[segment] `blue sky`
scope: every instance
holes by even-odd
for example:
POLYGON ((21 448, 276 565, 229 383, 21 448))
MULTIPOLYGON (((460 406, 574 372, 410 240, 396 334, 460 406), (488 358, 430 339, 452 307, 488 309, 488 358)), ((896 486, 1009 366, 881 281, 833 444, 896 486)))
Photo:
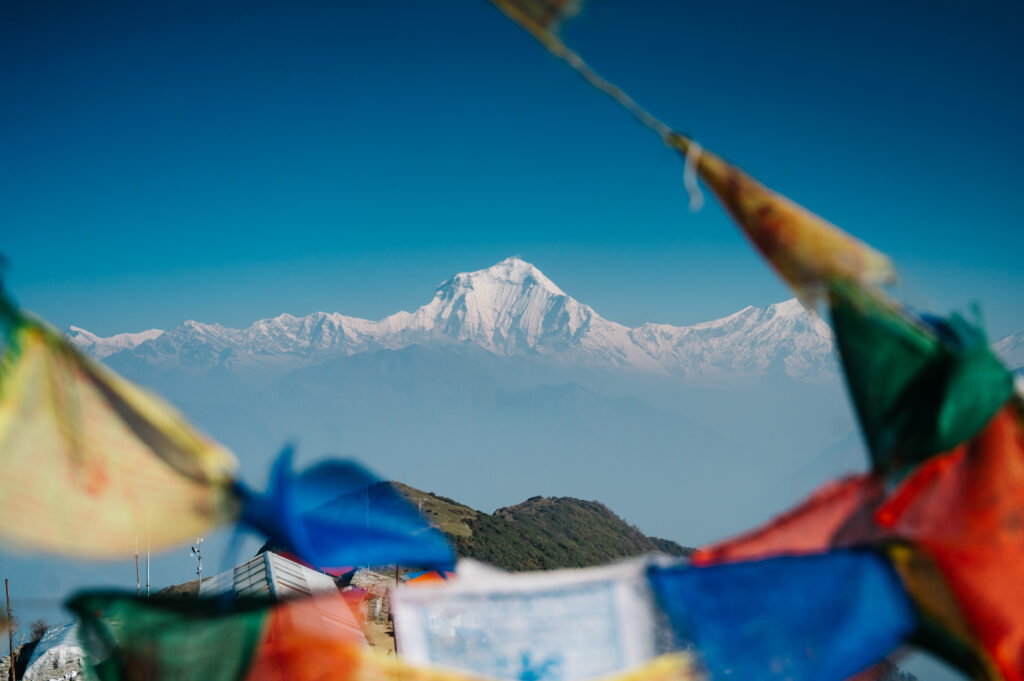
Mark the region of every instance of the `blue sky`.
MULTIPOLYGON (((61 326, 76 324, 103 334, 174 325, 189 318, 238 326, 285 311, 300 314, 320 309, 374 318, 425 303, 441 279, 518 254, 534 263, 569 293, 616 321, 690 323, 789 297, 713 203, 697 216, 688 213, 680 160, 483 0, 455 0, 444 3, 81 3, 9 2, 0 7, 0 137, 0 249, 11 263, 6 278, 16 298, 61 326)), ((995 336, 1024 329, 1024 276, 1017 265, 1024 239, 1018 216, 1024 71, 1024 12, 1017 6, 928 3, 692 3, 596 0, 564 31, 568 42, 655 113, 772 186, 892 255, 904 276, 903 295, 939 312, 979 300, 995 336)))

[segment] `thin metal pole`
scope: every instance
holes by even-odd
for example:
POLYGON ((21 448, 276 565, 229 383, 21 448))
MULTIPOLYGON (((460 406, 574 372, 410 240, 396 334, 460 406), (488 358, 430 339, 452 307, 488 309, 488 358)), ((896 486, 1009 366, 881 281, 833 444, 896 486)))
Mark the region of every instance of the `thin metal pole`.
POLYGON ((150 596, 150 582, 151 548, 151 533, 150 510, 148 505, 146 510, 147 520, 146 528, 147 530, 147 549, 146 564, 147 586, 147 600, 150 596))
POLYGON ((141 581, 140 576, 138 536, 136 534, 135 561, 137 584, 137 596, 141 596, 141 581))
POLYGON ((8 579, 5 577, 5 588, 6 606, 8 626, 9 636, 10 664, 10 677, 11 681, 16 681, 15 658, 14 653, 13 642, 14 622, 10 603, 8 579))

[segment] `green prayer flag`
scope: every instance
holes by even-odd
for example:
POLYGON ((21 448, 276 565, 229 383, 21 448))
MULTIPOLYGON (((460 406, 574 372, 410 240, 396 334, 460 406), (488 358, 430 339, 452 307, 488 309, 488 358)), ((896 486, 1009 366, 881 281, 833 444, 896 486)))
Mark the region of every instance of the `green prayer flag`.
POLYGON ((82 620, 81 640, 93 676, 100 681, 132 681, 144 679, 173 679, 183 681, 235 681, 243 677, 261 639, 265 620, 273 603, 265 599, 234 598, 229 601, 180 597, 143 599, 117 592, 90 592, 74 597, 68 605, 82 620))
POLYGON ((1013 393, 1012 376, 991 351, 984 331, 957 314, 946 320, 926 320, 915 318, 898 306, 856 286, 836 282, 831 291, 832 322, 847 381, 872 458, 873 469, 883 473, 899 475, 912 466, 936 454, 947 451, 978 433, 1013 393))

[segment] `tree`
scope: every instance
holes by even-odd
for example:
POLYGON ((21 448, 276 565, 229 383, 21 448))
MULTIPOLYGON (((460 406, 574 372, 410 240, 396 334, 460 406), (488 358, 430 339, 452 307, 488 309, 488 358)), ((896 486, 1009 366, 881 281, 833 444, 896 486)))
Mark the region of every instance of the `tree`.
POLYGON ((40 640, 49 628, 49 626, 45 619, 41 618, 32 622, 30 626, 30 642, 35 642, 40 640))

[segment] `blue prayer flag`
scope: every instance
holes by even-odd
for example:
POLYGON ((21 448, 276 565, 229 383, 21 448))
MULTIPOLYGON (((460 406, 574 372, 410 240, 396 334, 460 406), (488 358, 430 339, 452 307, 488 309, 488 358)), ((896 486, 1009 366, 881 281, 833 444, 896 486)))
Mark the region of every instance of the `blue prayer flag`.
POLYGON ((699 650, 712 680, 729 678, 750 681, 785 679, 789 681, 842 681, 875 663, 901 644, 915 628, 915 613, 895 571, 883 556, 868 550, 838 550, 823 554, 699 567, 651 567, 649 574, 655 593, 668 614, 681 645, 692 644, 699 650))
POLYGON ((443 534, 427 522, 410 502, 399 494, 391 484, 383 481, 362 467, 350 461, 326 461, 296 475, 291 472, 292 449, 286 449, 274 464, 268 493, 256 494, 241 488, 243 502, 242 521, 267 535, 270 544, 294 554, 311 565, 323 569, 337 566, 398 564, 450 570, 456 556, 443 534))

